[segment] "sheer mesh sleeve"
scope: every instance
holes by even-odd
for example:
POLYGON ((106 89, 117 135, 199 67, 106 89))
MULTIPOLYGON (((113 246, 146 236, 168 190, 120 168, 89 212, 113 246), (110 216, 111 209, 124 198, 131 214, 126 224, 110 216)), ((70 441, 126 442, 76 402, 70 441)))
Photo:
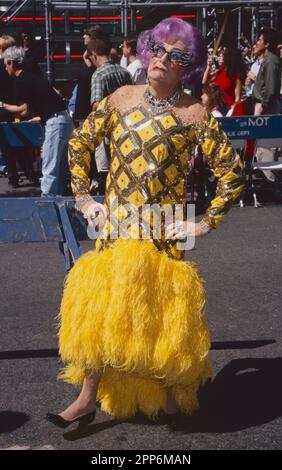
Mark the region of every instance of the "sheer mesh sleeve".
POLYGON ((240 158, 233 149, 225 133, 221 130, 217 120, 213 116, 209 115, 204 123, 196 126, 196 142, 201 148, 209 166, 214 170, 214 175, 218 180, 216 194, 205 214, 204 221, 214 229, 222 220, 224 215, 230 208, 239 195, 243 188, 244 182, 244 168, 240 158))
POLYGON ((110 133, 111 128, 112 114, 109 102, 110 97, 107 97, 100 102, 96 111, 91 113, 80 128, 74 130, 73 134, 69 142, 69 153, 68 157, 71 174, 71 184, 74 195, 81 194, 89 194, 90 186, 89 174, 91 165, 91 155, 102 142, 106 135, 110 133))

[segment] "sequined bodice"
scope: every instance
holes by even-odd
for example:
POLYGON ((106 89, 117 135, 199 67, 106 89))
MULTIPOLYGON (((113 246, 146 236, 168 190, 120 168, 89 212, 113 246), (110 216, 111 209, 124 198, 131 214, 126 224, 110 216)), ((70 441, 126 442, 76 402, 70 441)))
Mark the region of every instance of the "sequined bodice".
MULTIPOLYGON (((124 222, 130 219, 131 212, 127 205, 131 205, 138 210, 145 205, 173 206, 185 203, 185 183, 190 160, 196 146, 198 145, 218 181, 216 195, 206 213, 204 220, 213 228, 219 223, 242 189, 242 163, 229 144, 226 134, 220 129, 217 121, 212 116, 185 124, 180 119, 173 108, 153 116, 142 103, 132 107, 127 111, 120 112, 118 106, 112 107, 111 98, 107 97, 100 103, 96 112, 90 114, 80 129, 75 130, 70 142, 69 161, 72 178, 72 187, 75 195, 88 194, 90 185, 89 177, 92 159, 96 148, 107 135, 110 139, 110 169, 107 177, 105 201, 108 211, 113 202, 118 203, 114 210, 115 222, 108 218, 103 234, 102 247, 107 246, 108 240, 116 229, 116 220, 124 222)), ((177 253, 174 241, 152 240, 160 250, 165 250, 170 256, 181 258, 182 254, 177 253)), ((129 223, 131 235, 142 227, 129 223)), ((122 93, 133 91, 135 87, 127 87, 122 93)))
MULTIPOLYGON (((123 114, 117 113, 111 138, 111 159, 110 170, 107 178, 105 203, 108 209, 114 201, 118 199, 119 211, 119 221, 124 221, 133 212, 124 208, 128 204, 139 208, 145 204, 157 204, 161 206, 168 204, 172 205, 184 203, 185 197, 185 182, 188 165, 188 159, 192 149, 192 139, 189 139, 188 127, 183 133, 183 125, 175 115, 170 110, 154 116, 140 104, 138 107, 131 109, 129 113, 123 114)), ((172 244, 160 240, 155 242, 158 247, 164 248, 172 244)))
POLYGON ((111 143, 111 161, 106 188, 106 202, 111 201, 112 197, 118 196, 121 203, 130 202, 138 207, 145 203, 180 203, 184 201, 184 183, 188 165, 188 158, 192 150, 192 144, 188 130, 184 132, 183 126, 171 111, 167 111, 156 116, 152 116, 144 107, 139 106, 122 116, 119 112, 116 116, 115 128, 112 134, 111 143))

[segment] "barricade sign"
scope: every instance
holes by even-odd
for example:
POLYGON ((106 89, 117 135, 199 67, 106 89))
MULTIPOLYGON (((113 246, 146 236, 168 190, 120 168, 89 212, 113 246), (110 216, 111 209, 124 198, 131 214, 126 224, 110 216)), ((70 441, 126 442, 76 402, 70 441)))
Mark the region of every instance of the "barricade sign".
MULTIPOLYGON (((266 115, 264 116, 239 116, 217 118, 222 128, 231 140, 262 139, 271 139, 282 138, 282 115, 266 115)), ((41 146, 44 140, 44 129, 39 123, 23 122, 18 123, 0 123, 0 135, 1 143, 14 147, 41 146)))
POLYGON ((229 117, 217 118, 222 129, 227 133, 228 137, 232 140, 259 139, 273 139, 282 138, 282 115, 267 115, 263 116, 251 116, 229 117))

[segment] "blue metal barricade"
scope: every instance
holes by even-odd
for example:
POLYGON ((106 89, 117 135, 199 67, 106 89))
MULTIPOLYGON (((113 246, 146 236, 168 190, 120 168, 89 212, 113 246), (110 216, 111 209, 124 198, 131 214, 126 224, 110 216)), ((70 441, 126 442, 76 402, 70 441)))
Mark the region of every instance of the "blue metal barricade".
MULTIPOLYGON (((74 198, 70 197, 62 198, 64 197, 44 198, 31 197, 29 198, 4 198, 0 199, 0 243, 21 243, 44 242, 58 242, 60 250, 64 256, 66 272, 77 260, 82 253, 79 241, 88 240, 86 229, 86 223, 82 216, 74 207, 74 198)), ((96 196, 95 198, 98 202, 102 202, 102 196, 96 196)))
MULTIPOLYGON (((282 140, 282 115, 269 115, 265 116, 241 116, 217 118, 221 126, 225 131, 231 140, 262 139, 277 139, 282 140)), ((38 146, 42 145, 44 138, 44 132, 43 128, 39 123, 25 122, 21 122, 17 123, 0 123, 0 135, 1 141, 7 143, 13 147, 32 146, 38 146)))
POLYGON ((0 140, 1 144, 5 146, 18 147, 25 147, 40 146, 43 144, 44 136, 44 129, 39 123, 25 122, 13 122, 11 123, 0 123, 0 140))
MULTIPOLYGON (((230 139, 231 140, 264 139, 269 140, 269 139, 282 141, 282 115, 266 115, 264 116, 240 116, 217 118, 222 128, 227 134, 230 139)), ((272 141, 272 146, 275 146, 272 141)))
MULTIPOLYGON (((252 194, 255 208, 262 205, 258 202, 253 179, 253 170, 256 169, 264 170, 268 169, 273 170, 282 170, 281 162, 255 163, 256 145, 265 149, 282 147, 282 115, 263 115, 261 116, 245 116, 222 118, 218 119, 222 128, 224 129, 230 139, 232 146, 236 149, 241 149, 245 150, 247 148, 247 141, 253 140, 252 156, 247 159, 245 151, 242 152, 246 167, 247 181, 247 188, 252 194)), ((244 191, 239 202, 242 208, 244 204, 244 191)))

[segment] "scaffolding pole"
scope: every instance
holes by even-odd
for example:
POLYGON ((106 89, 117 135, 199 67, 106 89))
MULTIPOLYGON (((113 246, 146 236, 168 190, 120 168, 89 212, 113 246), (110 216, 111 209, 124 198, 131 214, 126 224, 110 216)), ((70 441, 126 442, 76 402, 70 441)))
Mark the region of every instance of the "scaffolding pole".
POLYGON ((90 26, 91 20, 90 21, 91 13, 91 0, 86 0, 86 25, 89 26, 90 26))
POLYGON ((256 40, 257 38, 259 29, 258 24, 258 9, 259 8, 255 7, 253 8, 252 9, 252 40, 256 40))
MULTIPOLYGON (((141 1, 139 2, 127 0, 127 7, 140 8, 148 8, 157 6, 164 7, 168 6, 187 7, 199 9, 206 7, 217 7, 221 8, 228 7, 238 7, 240 2, 237 0, 226 0, 194 1, 189 1, 181 3, 174 1, 158 2, 160 1, 141 1)), ((102 2, 87 0, 90 4, 91 8, 104 9, 108 9, 115 8, 120 9, 125 0, 121 0, 116 2, 110 1, 106 2, 102 2)), ((53 1, 52 3, 55 8, 62 9, 66 8, 70 9, 86 9, 86 2, 79 1, 75 2, 67 2, 53 1)), ((248 0, 246 7, 251 7, 267 5, 271 4, 272 6, 276 5, 281 7, 281 0, 272 0, 271 2, 266 0, 248 0)))
POLYGON ((120 6, 120 10, 121 22, 121 34, 125 35, 124 34, 124 11, 123 2, 120 6))
POLYGON ((278 24, 278 7, 279 6, 275 5, 276 6, 272 5, 273 9, 274 17, 274 29, 279 29, 278 24))
POLYGON ((240 48, 241 29, 242 21, 242 10, 240 6, 238 9, 238 31, 237 35, 238 33, 237 44, 238 48, 240 48))
MULTIPOLYGON (((192 8, 215 7, 223 8, 224 7, 238 7, 239 1, 237 0, 216 0, 214 1, 201 1, 203 2, 195 1, 189 1, 181 3, 175 1, 157 2, 151 1, 153 2, 142 2, 138 3, 134 2, 131 2, 131 6, 139 8, 142 7, 149 7, 160 6, 164 7, 169 6, 187 6, 192 8)), ((270 2, 266 0, 265 1, 261 0, 249 0, 247 6, 257 6, 268 5, 270 2)), ((276 4, 277 5, 281 5, 281 0, 272 0, 272 5, 276 4)))
POLYGON ((135 9, 131 7, 130 8, 130 31, 132 32, 136 32, 136 18, 135 9))
POLYGON ((44 0, 45 18, 45 29, 46 39, 45 37, 46 43, 46 60, 47 66, 46 73, 48 81, 51 82, 53 81, 52 67, 51 48, 51 5, 49 0, 44 0))
POLYGON ((122 4, 123 14, 123 32, 124 36, 127 36, 128 34, 128 10, 129 4, 128 0, 123 0, 122 4))

